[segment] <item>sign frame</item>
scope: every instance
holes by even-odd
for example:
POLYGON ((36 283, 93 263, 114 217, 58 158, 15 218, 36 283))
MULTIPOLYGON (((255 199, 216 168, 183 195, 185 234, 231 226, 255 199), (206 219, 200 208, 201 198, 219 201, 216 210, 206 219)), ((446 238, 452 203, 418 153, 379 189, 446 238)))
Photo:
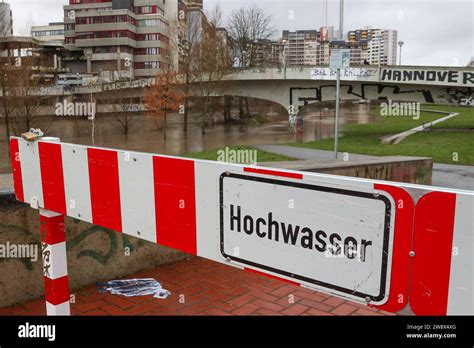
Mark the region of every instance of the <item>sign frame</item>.
POLYGON ((335 291, 344 295, 358 298, 360 301, 364 301, 368 303, 379 304, 385 303, 388 298, 390 287, 390 277, 391 271, 389 267, 394 252, 390 250, 391 240, 395 232, 395 226, 391 225, 392 217, 392 203, 388 197, 382 194, 373 195, 373 193, 318 185, 308 183, 265 177, 234 173, 228 171, 220 175, 219 182, 219 219, 220 253, 225 260, 235 262, 242 265, 253 267, 271 272, 277 275, 287 277, 296 281, 302 281, 331 291, 335 291), (385 208, 383 246, 380 285, 380 291, 378 295, 374 296, 348 288, 346 288, 336 285, 327 283, 321 280, 315 279, 285 271, 274 267, 243 259, 225 252, 224 203, 224 179, 231 178, 249 181, 265 183, 323 192, 369 199, 374 200, 379 200, 385 203, 385 208))

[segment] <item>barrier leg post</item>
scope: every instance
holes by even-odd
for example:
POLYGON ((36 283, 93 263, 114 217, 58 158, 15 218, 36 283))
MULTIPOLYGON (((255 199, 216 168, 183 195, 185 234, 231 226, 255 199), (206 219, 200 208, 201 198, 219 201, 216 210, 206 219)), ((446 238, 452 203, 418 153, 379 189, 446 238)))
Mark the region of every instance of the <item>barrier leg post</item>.
POLYGON ((67 268, 64 216, 48 210, 40 209, 40 228, 42 251, 43 272, 45 288, 46 311, 48 316, 60 315, 65 316, 70 315, 70 307, 67 268))

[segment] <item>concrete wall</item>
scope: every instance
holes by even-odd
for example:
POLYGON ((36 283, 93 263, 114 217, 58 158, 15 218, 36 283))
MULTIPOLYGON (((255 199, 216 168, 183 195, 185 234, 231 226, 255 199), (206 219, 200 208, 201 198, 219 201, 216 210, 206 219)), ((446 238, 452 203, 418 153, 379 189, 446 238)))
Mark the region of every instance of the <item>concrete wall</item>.
POLYGON ((394 157, 377 157, 351 160, 351 162, 310 160, 283 162, 275 162, 261 163, 262 166, 288 169, 354 177, 370 179, 426 185, 432 185, 432 176, 433 162, 431 158, 422 158, 393 156, 394 157))
MULTIPOLYGON (((99 281, 105 281, 115 279, 147 269, 151 269, 160 264, 172 262, 189 257, 187 254, 128 236, 69 218, 66 218, 67 256, 71 294, 74 294, 74 290, 99 281)), ((41 249, 39 237, 39 213, 24 204, 16 202, 14 195, 10 193, 0 192, 0 245, 13 244, 20 245, 27 244, 36 245, 38 253, 38 260, 11 258, 0 258, 0 307, 5 307, 43 296, 44 292, 41 261, 41 249)))

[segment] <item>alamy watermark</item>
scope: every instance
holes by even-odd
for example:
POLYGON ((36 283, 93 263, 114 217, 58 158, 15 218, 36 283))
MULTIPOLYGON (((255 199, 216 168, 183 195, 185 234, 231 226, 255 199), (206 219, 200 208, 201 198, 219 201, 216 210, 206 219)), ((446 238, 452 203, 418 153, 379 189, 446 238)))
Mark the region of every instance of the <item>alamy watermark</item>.
POLYGON ((23 325, 19 325, 18 330, 18 338, 45 338, 49 341, 55 341, 56 335, 56 326, 52 324, 48 325, 47 324, 43 325, 31 324, 27 322, 23 325))
POLYGON ((7 241, 6 244, 0 244, 0 258, 10 258, 29 259, 35 263, 38 259, 38 244, 13 244, 7 241))
POLYGON ((420 118, 420 114, 421 104, 418 102, 393 102, 390 100, 387 102, 382 102, 380 105, 380 116, 400 116, 411 117, 415 120, 418 120, 420 118))
POLYGON ((246 164, 257 165, 257 150, 253 149, 233 149, 226 147, 225 149, 217 151, 217 161, 222 162, 240 164, 246 164))
POLYGON ((94 120, 96 113, 96 102, 69 102, 68 100, 64 100, 63 103, 59 102, 55 104, 55 109, 56 107, 55 114, 57 116, 67 116, 88 117, 89 120, 94 120))

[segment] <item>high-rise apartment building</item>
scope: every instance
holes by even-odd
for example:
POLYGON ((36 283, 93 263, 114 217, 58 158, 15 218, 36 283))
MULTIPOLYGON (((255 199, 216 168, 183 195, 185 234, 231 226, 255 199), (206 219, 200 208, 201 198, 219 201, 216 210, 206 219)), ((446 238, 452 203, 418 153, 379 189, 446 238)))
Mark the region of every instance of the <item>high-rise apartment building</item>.
POLYGON ((368 64, 379 65, 395 65, 397 57, 397 31, 393 30, 377 29, 366 28, 359 30, 350 31, 345 39, 341 40, 339 37, 339 32, 332 27, 321 27, 319 31, 315 30, 284 31, 280 41, 284 47, 284 57, 287 65, 325 65, 329 64, 330 50, 333 48, 339 48, 350 49, 351 53, 351 64, 356 65, 368 64))
POLYGON ((13 36, 13 18, 11 9, 9 4, 5 2, 2 0, 2 2, 0 2, 0 38, 3 38, 13 36))
POLYGON ((398 34, 396 30, 376 29, 370 27, 366 27, 358 30, 349 31, 348 36, 348 43, 352 45, 363 47, 363 50, 367 50, 366 57, 363 58, 371 65, 396 65, 397 55, 397 40, 398 34))
POLYGON ((108 71, 119 71, 118 76, 125 78, 142 77, 155 77, 160 69, 166 67, 169 62, 167 51, 169 44, 169 38, 168 34, 169 22, 165 15, 165 2, 174 0, 69 0, 69 5, 64 5, 65 43, 66 47, 72 50, 83 50, 87 65, 86 72, 96 74, 108 71))
POLYGON ((320 33, 316 30, 300 30, 293 32, 286 30, 283 33, 281 41, 284 46, 284 55, 287 65, 317 65, 317 57, 318 43, 320 40, 320 33))

